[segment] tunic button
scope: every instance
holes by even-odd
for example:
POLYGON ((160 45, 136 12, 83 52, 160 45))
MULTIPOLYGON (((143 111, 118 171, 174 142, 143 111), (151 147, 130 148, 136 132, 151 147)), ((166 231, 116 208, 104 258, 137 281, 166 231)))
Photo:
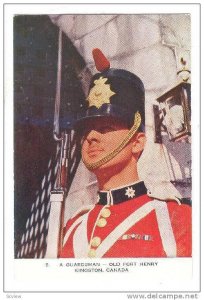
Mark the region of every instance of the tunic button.
POLYGON ((94 249, 90 249, 88 253, 88 257, 93 258, 96 256, 96 251, 94 249))
POLYGON ((107 222, 106 219, 102 218, 97 221, 97 225, 98 227, 102 227, 106 226, 107 222))
POLYGON ((101 214, 102 217, 107 218, 111 215, 111 211, 107 208, 103 209, 103 210, 101 214))
POLYGON ((99 237, 94 237, 91 241, 91 246, 96 247, 98 247, 101 243, 101 238, 99 237))

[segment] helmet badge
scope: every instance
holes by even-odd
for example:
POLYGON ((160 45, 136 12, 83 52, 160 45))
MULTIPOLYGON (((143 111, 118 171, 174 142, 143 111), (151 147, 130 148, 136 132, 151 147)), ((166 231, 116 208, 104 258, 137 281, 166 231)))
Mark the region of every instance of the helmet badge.
POLYGON ((89 103, 89 106, 95 106, 98 108, 99 108, 105 103, 110 103, 110 97, 117 93, 111 91, 110 86, 110 84, 106 84, 106 82, 108 79, 101 76, 100 78, 94 81, 95 86, 91 89, 87 99, 89 103))

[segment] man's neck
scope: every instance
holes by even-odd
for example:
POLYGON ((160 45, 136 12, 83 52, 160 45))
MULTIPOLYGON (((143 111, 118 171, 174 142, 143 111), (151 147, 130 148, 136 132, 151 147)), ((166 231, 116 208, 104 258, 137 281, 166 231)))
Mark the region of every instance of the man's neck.
POLYGON ((113 169, 109 170, 109 169, 99 172, 98 171, 96 175, 97 177, 100 191, 101 190, 109 190, 114 189, 130 184, 139 180, 137 169, 135 165, 131 164, 131 165, 121 169, 122 170, 117 170, 115 169, 113 173, 113 169))

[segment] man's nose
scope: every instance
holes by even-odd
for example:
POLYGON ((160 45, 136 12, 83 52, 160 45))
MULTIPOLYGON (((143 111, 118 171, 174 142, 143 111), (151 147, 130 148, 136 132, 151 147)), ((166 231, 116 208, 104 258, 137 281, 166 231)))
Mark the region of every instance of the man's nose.
POLYGON ((88 134, 86 138, 89 143, 94 142, 99 142, 100 140, 100 134, 101 136, 100 132, 99 132, 95 130, 91 130, 88 134))

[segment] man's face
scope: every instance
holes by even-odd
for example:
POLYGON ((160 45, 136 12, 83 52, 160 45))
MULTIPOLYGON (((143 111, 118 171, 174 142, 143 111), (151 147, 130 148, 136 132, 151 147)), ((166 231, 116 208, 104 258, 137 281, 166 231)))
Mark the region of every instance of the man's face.
MULTIPOLYGON (((91 120, 87 123, 85 128, 82 134, 82 154, 83 160, 85 164, 91 164, 96 162, 107 155, 115 149, 123 140, 127 135, 129 131, 128 127, 120 122, 107 117, 103 117, 91 120)), ((108 162, 98 168, 100 172, 100 170, 106 168, 123 168, 127 164, 133 159, 132 148, 132 144, 130 141, 129 144, 120 152, 108 162)), ((98 170, 94 170, 94 172, 98 170)))

